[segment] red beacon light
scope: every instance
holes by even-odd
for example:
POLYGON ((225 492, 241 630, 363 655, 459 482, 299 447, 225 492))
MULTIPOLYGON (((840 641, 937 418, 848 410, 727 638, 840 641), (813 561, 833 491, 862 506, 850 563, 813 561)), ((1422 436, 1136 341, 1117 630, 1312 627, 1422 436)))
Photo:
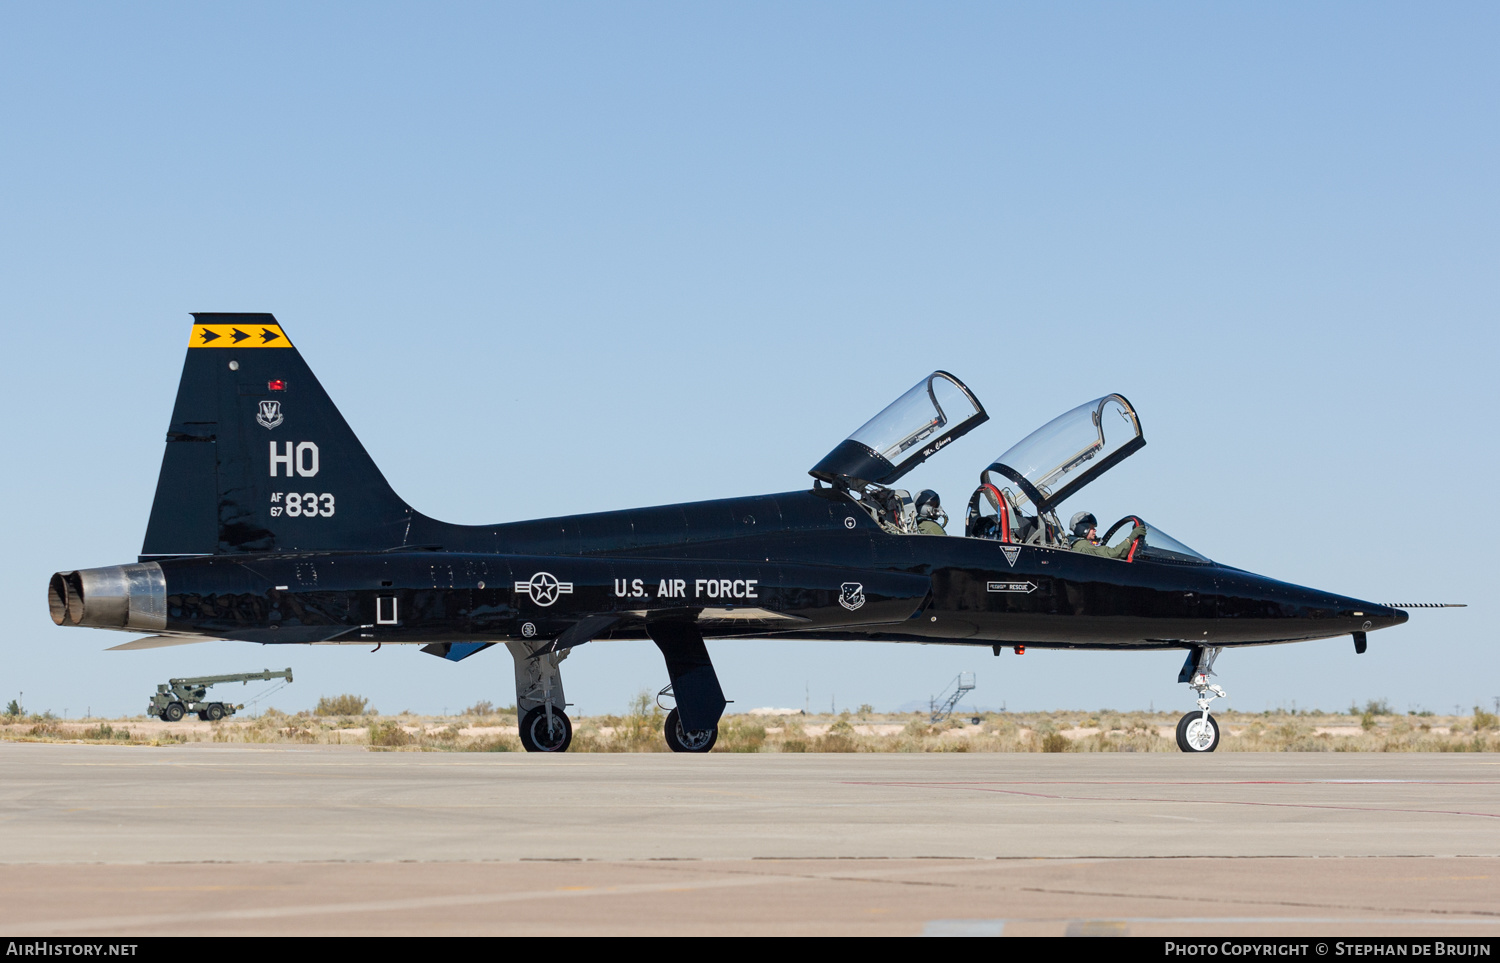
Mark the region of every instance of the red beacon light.
POLYGON ((286 387, 285 381, 281 379, 274 379, 269 381, 267 386, 269 391, 284 391, 286 387))

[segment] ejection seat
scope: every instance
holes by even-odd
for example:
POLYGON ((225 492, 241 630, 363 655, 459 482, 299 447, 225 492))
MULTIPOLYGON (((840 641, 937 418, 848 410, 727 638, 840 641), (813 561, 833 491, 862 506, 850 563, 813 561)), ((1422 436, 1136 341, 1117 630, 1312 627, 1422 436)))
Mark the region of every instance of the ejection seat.
POLYGON ((984 482, 975 491, 970 500, 966 514, 965 534, 970 537, 991 539, 1007 543, 1023 544, 1037 531, 1037 519, 1024 514, 1009 489, 1001 489, 989 482, 984 482), (987 504, 994 514, 987 514, 984 509, 987 504))

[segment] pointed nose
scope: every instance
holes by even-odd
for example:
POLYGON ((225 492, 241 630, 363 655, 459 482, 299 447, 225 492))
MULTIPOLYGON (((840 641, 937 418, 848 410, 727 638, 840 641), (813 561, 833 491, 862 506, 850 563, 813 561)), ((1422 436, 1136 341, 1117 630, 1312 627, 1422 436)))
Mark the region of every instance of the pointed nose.
POLYGON ((1352 599, 1341 599, 1338 609, 1338 619, 1348 622, 1351 631, 1370 631, 1402 624, 1408 620, 1409 615, 1406 611, 1378 604, 1352 599))

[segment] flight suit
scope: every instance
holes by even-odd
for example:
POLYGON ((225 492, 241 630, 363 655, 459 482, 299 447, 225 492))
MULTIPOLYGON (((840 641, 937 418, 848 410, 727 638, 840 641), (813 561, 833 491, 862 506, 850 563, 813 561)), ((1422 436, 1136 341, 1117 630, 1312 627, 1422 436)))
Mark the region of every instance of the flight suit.
POLYGON ((916 527, 919 534, 934 535, 947 535, 946 531, 936 520, 929 518, 924 518, 919 520, 916 527))
POLYGON ((1131 546, 1137 538, 1144 538, 1147 533, 1146 527, 1139 525, 1133 528, 1128 539, 1114 547, 1091 544, 1087 538, 1078 538, 1070 548, 1075 551, 1107 558, 1124 559, 1130 554, 1131 546))

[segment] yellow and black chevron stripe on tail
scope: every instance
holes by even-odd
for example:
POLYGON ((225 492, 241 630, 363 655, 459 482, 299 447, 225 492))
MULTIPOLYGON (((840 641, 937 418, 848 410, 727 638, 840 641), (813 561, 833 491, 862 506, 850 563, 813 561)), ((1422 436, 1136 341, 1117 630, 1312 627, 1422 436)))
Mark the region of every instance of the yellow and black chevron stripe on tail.
MULTIPOLYGON (((292 348, 291 343, 279 325, 273 321, 268 322, 242 323, 195 323, 189 341, 189 348, 235 349, 240 350, 252 348, 292 348)), ((224 315, 195 315, 195 317, 224 317, 224 315)), ((269 315, 243 315, 242 317, 272 317, 269 315)))

